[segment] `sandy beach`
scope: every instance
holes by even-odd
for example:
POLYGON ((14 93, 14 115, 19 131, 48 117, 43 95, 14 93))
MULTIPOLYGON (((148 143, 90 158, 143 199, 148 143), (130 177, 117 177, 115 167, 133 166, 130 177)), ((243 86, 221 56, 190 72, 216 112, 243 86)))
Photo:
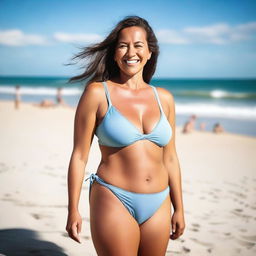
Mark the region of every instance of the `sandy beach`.
MULTIPOLYGON (((79 206, 83 221, 81 236, 82 243, 78 244, 68 237, 65 230, 67 214, 67 171, 73 144, 73 127, 75 108, 59 107, 40 108, 27 103, 22 103, 19 110, 14 110, 14 103, 9 101, 0 101, 0 207, 1 211, 0 224, 0 255, 43 255, 96 256, 90 233, 88 193, 89 182, 84 183, 81 194, 79 206)), ((255 159, 256 147, 256 137, 245 136, 228 133, 218 134, 207 132, 194 131, 190 134, 181 134, 181 127, 176 127, 176 145, 181 167, 186 226, 185 233, 178 239, 169 241, 167 256, 180 255, 198 256, 213 255, 233 256, 240 255, 247 256, 256 255, 256 163, 255 159)), ((94 137, 86 170, 86 177, 97 169, 100 159, 100 153, 96 137, 94 137)))

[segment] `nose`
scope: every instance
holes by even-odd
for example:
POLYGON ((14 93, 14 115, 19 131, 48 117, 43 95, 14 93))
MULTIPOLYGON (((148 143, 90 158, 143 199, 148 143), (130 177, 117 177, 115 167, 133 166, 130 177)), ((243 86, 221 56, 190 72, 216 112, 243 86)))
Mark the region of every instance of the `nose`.
POLYGON ((129 46, 127 50, 127 53, 128 57, 131 57, 135 55, 136 54, 136 50, 134 46, 129 46))

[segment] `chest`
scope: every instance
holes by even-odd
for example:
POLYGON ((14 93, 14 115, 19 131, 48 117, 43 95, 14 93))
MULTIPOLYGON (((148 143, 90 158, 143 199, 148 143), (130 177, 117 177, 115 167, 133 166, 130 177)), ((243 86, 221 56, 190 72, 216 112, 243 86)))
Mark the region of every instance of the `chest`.
MULTIPOLYGON (((115 110, 132 124, 142 133, 150 133, 153 129, 159 120, 161 116, 161 112, 156 98, 152 91, 142 91, 138 93, 134 93, 125 91, 120 91, 116 90, 111 92, 111 100, 112 106, 115 110)), ((107 112, 109 106, 107 100, 105 100, 100 104, 98 118, 98 124, 100 124, 104 118, 107 112)))

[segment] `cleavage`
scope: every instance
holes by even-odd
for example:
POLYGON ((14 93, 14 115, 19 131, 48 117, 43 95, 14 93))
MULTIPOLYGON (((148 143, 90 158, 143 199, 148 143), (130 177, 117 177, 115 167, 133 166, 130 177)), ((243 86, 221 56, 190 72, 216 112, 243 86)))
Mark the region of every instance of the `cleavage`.
MULTIPOLYGON (((144 94, 133 96, 131 92, 118 93, 111 97, 112 105, 127 121, 137 128, 138 131, 143 134, 151 134, 154 129, 158 123, 161 117, 161 113, 156 100, 153 102, 146 98, 144 94), (137 116, 135 119, 135 114, 137 116)), ((112 94, 113 95, 113 91, 112 94)))

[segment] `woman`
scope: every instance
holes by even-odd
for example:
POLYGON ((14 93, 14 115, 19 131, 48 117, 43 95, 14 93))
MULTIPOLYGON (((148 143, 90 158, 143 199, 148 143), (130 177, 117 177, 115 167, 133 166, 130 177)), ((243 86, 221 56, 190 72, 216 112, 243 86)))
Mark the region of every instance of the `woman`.
POLYGON ((79 80, 92 76, 87 85, 80 99, 75 116, 74 146, 70 162, 68 177, 69 203, 68 208, 69 212, 66 228, 71 238, 78 242, 82 221, 78 209, 78 205, 84 173, 93 136, 97 135, 102 157, 96 173, 90 175, 90 191, 89 195, 90 209, 90 223, 93 242, 98 255, 103 256, 165 255, 169 239, 176 239, 183 234, 185 226, 182 196, 180 167, 175 147, 175 118, 174 99, 170 92, 162 88, 157 88, 149 84, 155 70, 159 52, 156 37, 147 21, 137 16, 130 16, 122 19, 103 42, 86 48, 73 58, 81 58, 92 57, 85 72, 81 75, 71 78, 70 81, 79 80), (171 201, 175 209, 171 217, 171 201), (172 233, 170 237, 171 225, 172 233))

